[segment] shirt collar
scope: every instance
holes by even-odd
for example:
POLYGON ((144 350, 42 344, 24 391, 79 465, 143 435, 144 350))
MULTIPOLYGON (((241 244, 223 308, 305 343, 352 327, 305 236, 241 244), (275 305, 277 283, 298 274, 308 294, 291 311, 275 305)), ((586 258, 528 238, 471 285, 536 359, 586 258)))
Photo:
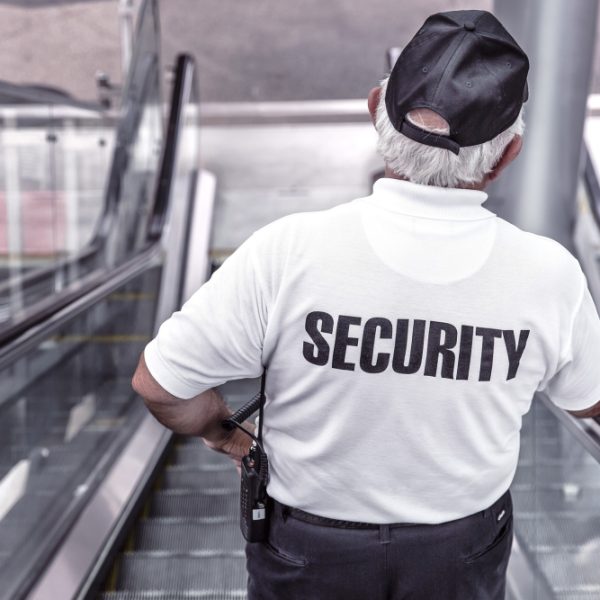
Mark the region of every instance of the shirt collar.
POLYGON ((453 220, 475 220, 489 218, 496 215, 480 205, 487 199, 487 194, 481 191, 456 188, 446 188, 416 184, 408 181, 390 178, 381 178, 374 183, 372 195, 366 198, 368 202, 383 209, 400 214, 423 218, 453 220))

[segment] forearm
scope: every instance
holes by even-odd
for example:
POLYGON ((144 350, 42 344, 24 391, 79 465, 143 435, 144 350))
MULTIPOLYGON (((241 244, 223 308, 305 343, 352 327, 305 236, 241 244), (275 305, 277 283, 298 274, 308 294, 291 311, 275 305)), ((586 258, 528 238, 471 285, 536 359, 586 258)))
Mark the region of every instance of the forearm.
POLYGON ((220 394, 216 390, 212 389, 190 399, 185 400, 179 399, 175 402, 167 402, 155 401, 144 398, 147 407, 159 422, 176 433, 187 435, 199 436, 211 440, 218 439, 225 436, 226 432, 221 426, 221 421, 230 415, 232 411, 228 408, 220 394))
POLYGON ((593 406, 587 409, 576 411, 567 411, 572 415, 578 418, 592 418, 600 416, 600 403, 598 403, 593 406))
POLYGON ((161 424, 178 434, 199 436, 213 442, 227 437, 227 433, 221 426, 221 421, 232 413, 219 393, 215 389, 208 390, 190 399, 183 399, 175 397, 164 390, 149 373, 142 355, 137 369, 132 381, 133 389, 140 394, 149 410, 161 424))

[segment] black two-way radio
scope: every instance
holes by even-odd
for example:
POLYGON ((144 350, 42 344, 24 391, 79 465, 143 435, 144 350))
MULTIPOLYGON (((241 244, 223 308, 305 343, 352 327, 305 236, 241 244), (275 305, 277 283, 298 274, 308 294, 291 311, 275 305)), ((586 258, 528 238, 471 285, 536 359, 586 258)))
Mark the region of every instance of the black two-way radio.
POLYGON ((266 373, 263 372, 260 392, 250 401, 228 418, 221 422, 225 429, 231 430, 235 427, 240 429, 254 440, 248 454, 241 459, 240 518, 240 525, 243 536, 249 542, 261 542, 266 540, 268 535, 269 515, 270 502, 266 490, 269 476, 268 469, 268 460, 262 444, 263 411, 265 399, 265 385, 266 373), (240 425, 258 409, 259 415, 258 435, 256 436, 240 425))

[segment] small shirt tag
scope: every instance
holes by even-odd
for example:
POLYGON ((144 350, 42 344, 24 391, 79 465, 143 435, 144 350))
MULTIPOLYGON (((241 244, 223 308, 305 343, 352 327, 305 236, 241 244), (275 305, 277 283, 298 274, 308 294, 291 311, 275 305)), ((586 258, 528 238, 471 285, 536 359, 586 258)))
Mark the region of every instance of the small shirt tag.
POLYGON ((254 520, 261 520, 265 519, 265 510, 264 508, 260 508, 258 509, 253 509, 252 514, 253 521, 254 520))

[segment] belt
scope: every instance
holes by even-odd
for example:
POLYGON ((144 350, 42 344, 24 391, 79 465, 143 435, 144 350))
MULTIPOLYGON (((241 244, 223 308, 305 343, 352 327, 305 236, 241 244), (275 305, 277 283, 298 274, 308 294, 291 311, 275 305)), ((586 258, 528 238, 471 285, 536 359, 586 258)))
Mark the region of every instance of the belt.
MULTIPOLYGON (((280 502, 273 498, 270 498, 274 508, 280 511, 284 520, 291 516, 299 520, 323 526, 354 529, 375 529, 412 526, 421 524, 406 522, 400 523, 380 524, 342 520, 325 517, 307 512, 300 509, 288 506, 280 502)), ((489 511, 496 512, 500 511, 496 518, 498 520, 503 517, 506 511, 501 508, 506 505, 511 507, 510 511, 512 514, 512 503, 510 497, 510 492, 508 489, 496 502, 486 509, 477 513, 462 518, 457 520, 470 519, 480 516, 484 516, 489 511)))
MULTIPOLYGON (((381 526, 380 524, 342 520, 325 517, 307 512, 300 509, 288 506, 272 498, 273 505, 280 510, 284 520, 289 516, 291 516, 299 520, 323 526, 354 529, 371 529, 378 530, 381 526)), ((390 527, 397 527, 409 525, 411 523, 394 523, 387 526, 390 527)))

